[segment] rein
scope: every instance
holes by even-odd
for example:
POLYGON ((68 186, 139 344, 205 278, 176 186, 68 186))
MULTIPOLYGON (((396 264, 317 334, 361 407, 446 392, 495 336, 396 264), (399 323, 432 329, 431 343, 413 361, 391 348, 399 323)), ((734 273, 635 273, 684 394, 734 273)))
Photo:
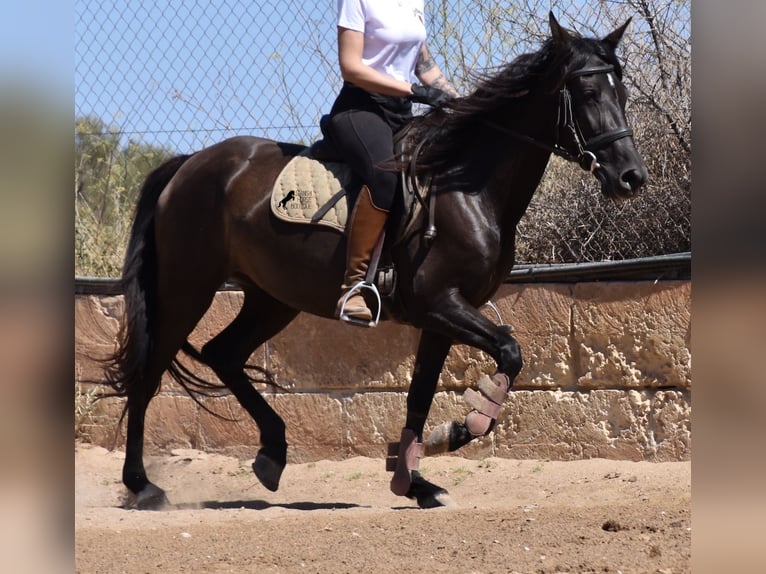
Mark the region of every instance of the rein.
POLYGON ((600 167, 593 152, 615 141, 633 135, 632 129, 626 126, 598 134, 587 140, 582 136, 582 132, 574 115, 571 94, 566 84, 570 79, 586 75, 609 74, 615 69, 612 65, 607 65, 580 69, 570 73, 565 80, 564 86, 560 89, 557 122, 556 139, 552 146, 529 136, 510 129, 493 122, 485 121, 484 123, 493 129, 500 131, 520 141, 531 144, 550 152, 569 161, 575 162, 584 170, 594 174, 600 167), (575 143, 576 149, 574 153, 559 144, 559 134, 563 128, 570 132, 575 143))
MULTIPOLYGON (((625 126, 598 134, 586 140, 583 135, 573 111, 572 96, 566 84, 571 79, 586 75, 609 74, 615 70, 613 65, 605 65, 579 69, 568 74, 559 93, 556 139, 551 145, 496 123, 484 120, 484 124, 493 129, 504 133, 519 141, 531 144, 577 164, 584 170, 594 174, 601 167, 597 160, 594 151, 620 139, 633 136, 631 127, 625 126), (576 147, 574 153, 559 144, 559 136, 562 129, 570 132, 576 147)), ((409 155, 409 174, 410 188, 427 215, 427 225, 424 235, 427 244, 431 244, 436 237, 435 216, 435 193, 430 189, 431 179, 426 182, 425 194, 415 175, 415 166, 417 158, 429 137, 425 137, 419 141, 409 155)), ((406 177, 404 169, 401 174, 406 177)))

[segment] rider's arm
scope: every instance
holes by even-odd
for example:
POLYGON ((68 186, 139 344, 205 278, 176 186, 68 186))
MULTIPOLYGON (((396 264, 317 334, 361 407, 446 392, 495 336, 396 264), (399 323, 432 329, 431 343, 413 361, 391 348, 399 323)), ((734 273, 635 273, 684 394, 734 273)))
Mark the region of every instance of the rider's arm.
POLYGON ((446 78, 435 61, 430 52, 426 43, 424 43, 421 49, 415 68, 415 74, 424 85, 431 86, 439 89, 445 92, 452 97, 459 97, 458 92, 446 78))

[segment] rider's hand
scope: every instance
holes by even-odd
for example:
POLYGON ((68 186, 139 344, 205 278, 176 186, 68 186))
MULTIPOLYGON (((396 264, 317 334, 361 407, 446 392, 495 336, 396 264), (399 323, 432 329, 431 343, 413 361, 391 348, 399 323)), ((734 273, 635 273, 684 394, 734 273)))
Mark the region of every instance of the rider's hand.
POLYGON ((413 102, 426 104, 434 107, 438 107, 452 99, 447 93, 437 88, 430 86, 425 86, 418 84, 412 84, 412 96, 409 97, 413 102))

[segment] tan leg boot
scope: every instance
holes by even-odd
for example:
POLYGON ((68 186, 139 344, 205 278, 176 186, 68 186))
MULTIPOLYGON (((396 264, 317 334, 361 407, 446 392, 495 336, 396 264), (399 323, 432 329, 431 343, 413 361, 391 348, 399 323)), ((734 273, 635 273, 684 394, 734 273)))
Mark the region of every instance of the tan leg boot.
POLYGON ((389 212, 378 208, 373 204, 370 192, 367 186, 363 186, 361 190, 351 217, 348 227, 346 270, 342 287, 342 295, 337 304, 335 315, 340 318, 341 309, 344 316, 356 321, 367 322, 372 321, 372 313, 361 294, 357 292, 351 294, 343 308, 343 300, 350 289, 365 279, 373 251, 384 228, 389 212))

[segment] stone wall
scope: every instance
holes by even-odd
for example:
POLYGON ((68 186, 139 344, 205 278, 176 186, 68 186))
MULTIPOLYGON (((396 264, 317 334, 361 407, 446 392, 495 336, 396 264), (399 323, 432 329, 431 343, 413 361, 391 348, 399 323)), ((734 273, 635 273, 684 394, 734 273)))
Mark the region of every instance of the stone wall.
MULTIPOLYGON (((460 450, 460 455, 479 458, 490 456, 563 460, 594 457, 659 461, 685 460, 691 457, 691 285, 689 281, 654 282, 504 285, 493 301, 521 344, 525 365, 491 435, 460 450)), ((269 369, 287 392, 258 387, 287 424, 290 461, 297 462, 358 456, 384 457, 386 442, 397 440, 404 420, 406 393, 417 343, 417 330, 388 322, 369 330, 301 314, 290 326, 254 354, 251 361, 269 369)), ((203 406, 233 421, 216 418, 196 403, 168 378, 147 412, 146 451, 159 452, 177 448, 196 448, 251 459, 259 445, 258 429, 232 396, 226 393, 199 400, 203 406)), ((124 404, 119 398, 90 403, 91 387, 82 381, 99 380, 102 374, 93 359, 112 349, 122 307, 121 296, 77 296, 76 301, 76 387, 80 409, 78 433, 98 445, 124 448, 124 425, 116 427, 124 404)), ((494 362, 483 353, 465 346, 454 346, 441 377, 426 431, 447 420, 462 420, 467 411, 461 397, 463 389, 474 384, 482 373, 494 373, 494 362)), ((218 292, 213 305, 189 339, 198 348, 235 317, 242 299, 240 291, 218 292)), ((209 370, 190 364, 202 376, 213 378, 209 370)), ((485 306, 487 316, 495 319, 495 313, 485 306)))

